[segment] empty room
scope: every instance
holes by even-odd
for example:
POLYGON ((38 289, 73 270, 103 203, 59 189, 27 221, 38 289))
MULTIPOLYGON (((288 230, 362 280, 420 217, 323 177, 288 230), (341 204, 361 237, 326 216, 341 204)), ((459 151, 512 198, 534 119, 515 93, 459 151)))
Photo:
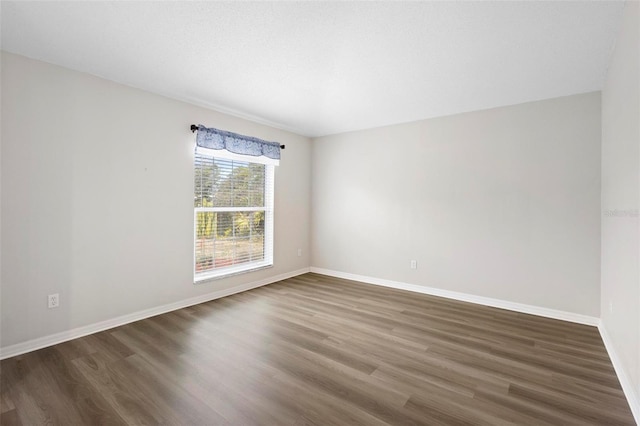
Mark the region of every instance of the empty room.
POLYGON ((0 425, 636 425, 640 420, 640 6, 638 1, 1 1, 0 230, 0 425))

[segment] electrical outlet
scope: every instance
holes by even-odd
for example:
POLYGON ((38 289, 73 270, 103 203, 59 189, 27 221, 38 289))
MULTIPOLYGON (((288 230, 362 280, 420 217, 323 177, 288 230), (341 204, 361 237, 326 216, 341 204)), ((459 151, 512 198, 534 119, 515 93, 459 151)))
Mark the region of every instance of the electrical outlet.
POLYGON ((57 292, 56 294, 52 294, 48 295, 48 308, 57 308, 59 305, 59 295, 57 292))
POLYGON ((297 252, 297 256, 300 257, 302 256, 302 249, 300 248, 298 248, 297 252))
POLYGON ((415 260, 411 260, 410 263, 410 268, 413 269, 417 269, 417 261, 415 260))

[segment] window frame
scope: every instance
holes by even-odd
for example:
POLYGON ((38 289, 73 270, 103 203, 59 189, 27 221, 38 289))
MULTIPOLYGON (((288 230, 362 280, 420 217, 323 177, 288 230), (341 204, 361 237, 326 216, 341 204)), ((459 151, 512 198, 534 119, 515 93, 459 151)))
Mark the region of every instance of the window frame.
MULTIPOLYGON (((196 177, 196 162, 197 156, 202 156, 219 159, 264 165, 265 169, 264 186, 264 207, 199 207, 193 206, 193 238, 192 242, 193 256, 192 266, 194 284, 198 284, 213 280, 221 279, 236 275, 273 267, 274 237, 274 207, 275 185, 275 164, 267 158, 265 162, 261 157, 256 157, 234 154, 224 150, 199 150, 194 154, 193 163, 193 176, 196 177), (258 261, 252 261, 241 264, 216 268, 203 272, 196 272, 197 217, 199 212, 242 212, 245 211, 264 211, 264 238, 263 259, 258 261)), ((195 180, 194 182, 194 194, 195 192, 195 180)))

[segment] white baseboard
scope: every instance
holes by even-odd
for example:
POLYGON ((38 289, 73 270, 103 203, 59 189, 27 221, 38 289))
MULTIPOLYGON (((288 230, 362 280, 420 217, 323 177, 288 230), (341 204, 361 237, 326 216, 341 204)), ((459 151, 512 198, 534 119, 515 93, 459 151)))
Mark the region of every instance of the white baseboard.
POLYGON ((136 312, 111 319, 42 337, 0 348, 0 360, 15 356, 102 331, 147 318, 209 301, 252 289, 303 274, 309 272, 309 267, 283 274, 217 291, 172 303, 136 312))
POLYGON ((638 394, 634 388, 633 383, 625 370, 617 353, 613 345, 613 343, 604 325, 600 322, 598 328, 604 344, 619 380, 622 388, 634 417, 637 424, 640 424, 640 399, 638 394))
POLYGON ((595 326, 599 325, 599 318, 580 314, 556 310, 547 308, 490 298, 452 291, 389 280, 343 272, 315 267, 311 267, 310 272, 382 286, 436 296, 493 307, 529 314, 572 322, 586 325, 595 326))

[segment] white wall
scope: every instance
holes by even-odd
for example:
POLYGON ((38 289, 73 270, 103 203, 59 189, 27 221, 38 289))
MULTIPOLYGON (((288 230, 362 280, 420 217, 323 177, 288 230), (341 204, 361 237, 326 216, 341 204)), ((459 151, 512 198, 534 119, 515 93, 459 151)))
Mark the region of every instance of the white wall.
POLYGON ((312 266, 319 268, 453 291, 597 317, 600 309, 600 93, 585 94, 319 138, 312 145, 312 266), (417 259, 418 269, 410 269, 410 259, 417 259))
POLYGON ((1 198, 2 208, 1 343, 2 347, 203 294, 309 267, 310 142, 307 138, 131 88, 85 74, 2 52, 2 117, 1 198), (198 123, 287 144, 276 174, 274 268, 198 285, 193 285, 193 137, 189 129, 191 123, 198 123), (46 302, 49 293, 60 293, 59 309, 48 310, 46 302), (303 257, 297 257, 297 248, 302 248, 303 257))
POLYGON ((640 241, 638 215, 640 192, 640 67, 639 2, 627 2, 620 31, 602 94, 602 254, 601 298, 602 326, 610 338, 615 354, 620 360, 624 375, 628 378, 634 391, 632 404, 636 405, 636 416, 640 415, 640 303, 640 241))

